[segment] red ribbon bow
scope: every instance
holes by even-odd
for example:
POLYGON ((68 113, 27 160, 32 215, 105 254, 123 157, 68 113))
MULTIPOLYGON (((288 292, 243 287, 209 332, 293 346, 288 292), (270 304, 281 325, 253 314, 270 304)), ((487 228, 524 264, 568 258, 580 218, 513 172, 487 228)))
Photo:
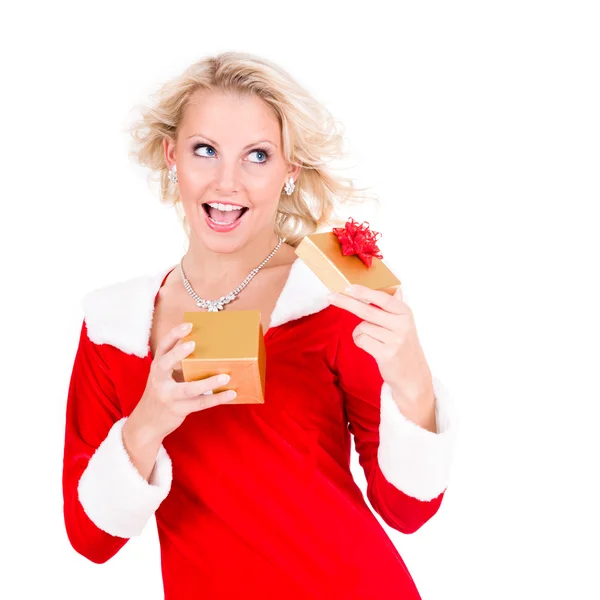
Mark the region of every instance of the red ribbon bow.
POLYGON ((364 222, 359 225, 351 216, 343 228, 333 228, 333 232, 338 238, 342 246, 342 254, 346 256, 356 254, 367 267, 371 267, 373 257, 383 258, 376 243, 381 235, 379 232, 370 231, 368 222, 364 222))

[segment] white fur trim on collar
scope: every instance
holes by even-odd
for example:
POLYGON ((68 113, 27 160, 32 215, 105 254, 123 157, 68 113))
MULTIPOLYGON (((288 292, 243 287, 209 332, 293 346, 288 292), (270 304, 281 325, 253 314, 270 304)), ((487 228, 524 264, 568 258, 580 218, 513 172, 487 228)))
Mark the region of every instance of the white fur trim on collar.
MULTIPOLYGON (((97 344, 111 344, 126 353, 145 358, 149 351, 149 341, 154 310, 154 299, 164 278, 176 265, 172 265, 151 274, 144 275, 108 285, 88 292, 81 301, 90 340, 97 344)), ((272 313, 269 329, 298 318, 320 311, 329 305, 327 298, 329 290, 301 259, 296 258, 291 267, 288 277, 272 313)))

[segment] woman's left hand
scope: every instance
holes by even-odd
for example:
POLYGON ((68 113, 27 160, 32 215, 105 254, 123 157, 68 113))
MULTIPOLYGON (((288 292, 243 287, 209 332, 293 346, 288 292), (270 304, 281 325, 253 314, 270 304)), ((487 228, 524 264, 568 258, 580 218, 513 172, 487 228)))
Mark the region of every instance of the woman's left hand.
POLYGON ((394 400, 402 413, 406 418, 432 432, 436 432, 435 399, 431 373, 419 341, 412 311, 403 300, 401 287, 397 289, 394 295, 360 285, 353 285, 343 293, 332 294, 327 297, 331 303, 347 310, 364 320, 352 331, 355 344, 373 356, 377 362, 382 378, 391 387, 394 400))

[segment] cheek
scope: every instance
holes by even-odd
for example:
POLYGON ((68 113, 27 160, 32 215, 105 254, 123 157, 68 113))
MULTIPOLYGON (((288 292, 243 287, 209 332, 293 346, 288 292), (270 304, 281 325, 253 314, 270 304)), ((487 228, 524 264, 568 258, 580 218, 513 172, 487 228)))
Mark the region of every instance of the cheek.
POLYGON ((254 204, 270 204, 278 201, 280 192, 278 180, 272 176, 268 177, 254 178, 245 185, 246 191, 251 198, 254 204))
POLYGON ((281 198, 282 191, 276 183, 275 184, 272 182, 251 188, 246 188, 247 196, 252 206, 261 210, 262 212, 270 214, 276 212, 281 198))
POLYGON ((242 175, 240 181, 240 185, 245 192, 248 198, 254 206, 271 206, 275 207, 279 201, 280 197, 283 192, 283 176, 280 176, 267 166, 263 168, 257 166, 249 172, 242 175), (260 168, 261 172, 257 172, 260 168))
POLYGON ((183 175, 178 174, 178 187, 182 202, 191 202, 195 203, 202 200, 205 192, 208 188, 210 184, 210 178, 197 171, 188 171, 183 175))

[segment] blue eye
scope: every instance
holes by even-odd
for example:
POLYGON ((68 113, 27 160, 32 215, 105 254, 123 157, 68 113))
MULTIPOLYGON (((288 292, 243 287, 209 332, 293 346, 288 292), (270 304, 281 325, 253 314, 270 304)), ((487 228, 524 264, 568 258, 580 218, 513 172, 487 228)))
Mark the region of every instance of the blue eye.
POLYGON ((258 164, 262 164, 266 163, 269 157, 269 153, 266 150, 262 149, 256 149, 251 152, 251 154, 254 153, 260 154, 264 156, 264 160, 262 160, 258 161, 258 164))
MULTIPOLYGON (((201 143, 195 145, 193 149, 194 153, 198 156, 202 158, 211 158, 215 156, 215 151, 213 147, 207 144, 201 143), (206 149, 208 153, 211 152, 214 154, 199 154, 196 152, 200 149, 206 149)), ((251 159, 252 164, 262 165, 266 164, 269 159, 270 155, 269 151, 263 148, 258 148, 254 150, 249 154, 258 154, 260 160, 260 155, 262 155, 262 160, 255 161, 251 159)))
MULTIPOLYGON (((194 148, 194 152, 195 154, 197 150, 201 148, 206 148, 212 150, 214 153, 214 148, 206 144, 197 144, 194 148)), ((213 156, 208 156, 211 157, 213 156)))

